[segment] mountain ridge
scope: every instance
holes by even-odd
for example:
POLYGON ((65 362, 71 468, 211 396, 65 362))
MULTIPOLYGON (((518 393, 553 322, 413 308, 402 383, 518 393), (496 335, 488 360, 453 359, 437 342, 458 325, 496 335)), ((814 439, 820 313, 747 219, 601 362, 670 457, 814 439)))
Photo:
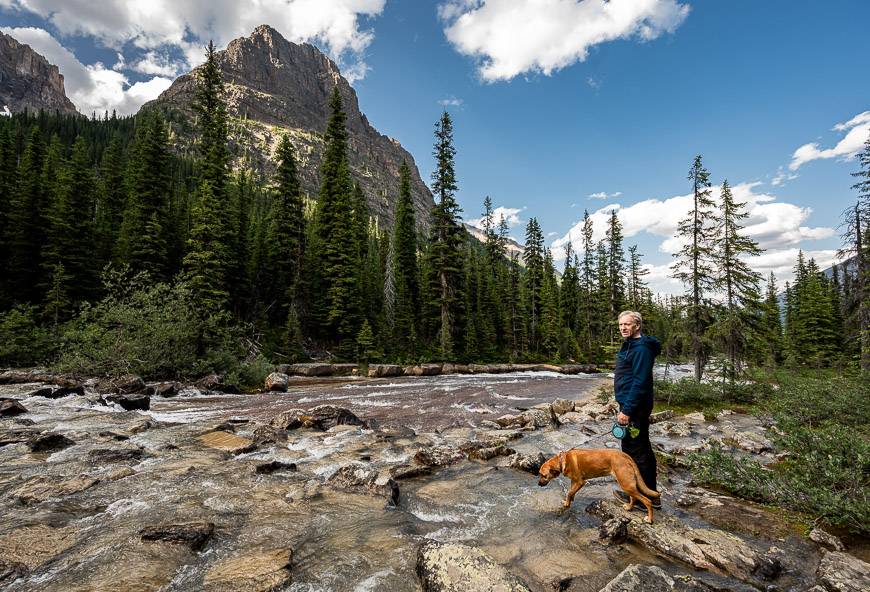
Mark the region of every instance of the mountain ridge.
POLYGON ((27 45, 0 31, 0 112, 6 108, 12 113, 43 110, 72 114, 79 114, 77 108, 65 94, 64 79, 57 66, 52 64, 43 56, 27 45))

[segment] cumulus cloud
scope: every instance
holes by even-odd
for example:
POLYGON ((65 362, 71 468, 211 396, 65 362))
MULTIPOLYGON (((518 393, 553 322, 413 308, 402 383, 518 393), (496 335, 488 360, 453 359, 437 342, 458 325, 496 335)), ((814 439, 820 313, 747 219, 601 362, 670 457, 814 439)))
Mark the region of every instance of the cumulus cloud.
MULTIPOLYGON (((383 10, 386 0, 257 0, 253 2, 240 2, 236 0, 185 1, 169 0, 106 0, 98 2, 91 0, 3 0, 6 7, 36 14, 50 21, 61 35, 91 36, 105 46, 121 51, 129 44, 142 50, 158 50, 177 49, 186 57, 186 68, 192 68, 203 61, 203 48, 210 39, 219 47, 224 47, 231 39, 248 34, 259 25, 268 23, 293 42, 317 42, 344 68, 348 68, 351 78, 364 76, 367 69, 362 54, 373 39, 373 32, 361 28, 360 17, 377 17, 383 10)), ((154 65, 161 63, 151 61, 141 65, 140 72, 166 75, 170 64, 154 65)))
POLYGON ((837 124, 833 127, 833 131, 847 133, 833 148, 822 149, 819 144, 814 142, 805 144, 796 149, 793 155, 792 160, 788 167, 792 171, 796 171, 800 166, 814 160, 835 158, 839 157, 846 159, 853 157, 862 149, 870 134, 870 111, 864 111, 846 122, 837 124))
MULTIPOLYGON (((766 250, 762 256, 751 258, 750 265, 764 275, 773 270, 778 278, 788 279, 800 248, 804 242, 829 238, 835 235, 834 228, 806 226, 806 221, 812 213, 812 209, 781 201, 771 194, 757 191, 760 182, 733 185, 731 189, 736 201, 745 202, 749 216, 744 222, 744 232, 758 242, 760 247, 766 250)), ((667 255, 677 252, 684 243, 677 235, 678 222, 687 216, 693 204, 692 194, 660 199, 647 199, 629 206, 613 203, 604 206, 589 215, 593 223, 593 241, 597 242, 605 237, 605 230, 612 211, 616 211, 626 239, 645 232, 659 238, 658 252, 667 255)), ((660 265, 650 265, 649 282, 656 292, 677 292, 680 284, 669 279, 671 261, 660 265)), ((582 233, 583 223, 582 218, 563 236, 552 243, 551 247, 555 259, 563 258, 564 247, 570 241, 575 252, 582 252, 582 233)), ((809 250, 806 257, 815 257, 821 267, 827 267, 835 258, 835 251, 809 250)), ((719 188, 713 187, 712 197, 719 199, 719 188)))
POLYGON ((438 13, 445 26, 445 35, 456 50, 477 60, 480 76, 486 81, 509 80, 521 74, 538 72, 548 75, 579 61, 584 61, 591 47, 610 41, 635 37, 643 41, 653 40, 666 32, 673 33, 689 15, 689 6, 674 0, 448 0, 439 6, 438 13))
MULTIPOLYGON (((184 71, 186 64, 173 59, 169 56, 165 54, 161 54, 155 51, 148 51, 138 60, 128 67, 136 72, 144 74, 157 75, 165 77, 175 78, 180 73, 184 71)), ((127 68, 122 55, 119 54, 119 61, 122 65, 122 69, 127 68)))
POLYGON ((606 193, 608 192, 597 192, 589 195, 587 199, 596 199, 600 200, 616 198, 622 195, 622 192, 606 193))
MULTIPOLYGON (((525 222, 519 218, 519 214, 527 208, 509 208, 500 206, 493 209, 495 225, 498 226, 502 217, 509 227, 519 226, 525 222)), ((483 217, 466 221, 470 225, 483 230, 483 217)))
POLYGON ((123 115, 135 113, 143 103, 156 97, 171 84, 171 79, 159 76, 130 85, 128 78, 122 73, 107 68, 101 63, 85 66, 69 50, 64 47, 49 33, 43 29, 31 27, 21 28, 4 28, 0 30, 29 45, 51 63, 57 66, 64 77, 66 94, 81 112, 87 115, 95 111, 101 113, 106 110, 114 110, 123 115))

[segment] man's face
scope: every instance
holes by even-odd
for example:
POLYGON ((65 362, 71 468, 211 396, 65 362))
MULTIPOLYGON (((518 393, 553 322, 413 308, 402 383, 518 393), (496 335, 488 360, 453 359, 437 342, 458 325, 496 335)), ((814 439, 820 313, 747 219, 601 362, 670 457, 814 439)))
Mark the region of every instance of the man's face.
POLYGON ((624 316, 619 319, 619 329, 623 338, 638 337, 640 332, 640 326, 635 322, 631 316, 624 316))

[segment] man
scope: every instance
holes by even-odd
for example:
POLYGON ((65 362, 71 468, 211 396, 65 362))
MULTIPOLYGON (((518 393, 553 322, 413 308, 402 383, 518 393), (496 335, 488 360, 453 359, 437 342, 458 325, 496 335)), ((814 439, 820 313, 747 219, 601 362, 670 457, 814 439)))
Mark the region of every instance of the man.
MULTIPOLYGON (((614 375, 614 387, 615 397, 620 409, 616 421, 621 425, 632 425, 640 431, 632 438, 630 432, 622 441, 622 451, 629 455, 636 462, 646 486, 656 491, 656 461, 649 438, 649 420, 653 405, 653 379, 652 370, 655 358, 661 351, 661 345, 657 338, 641 334, 642 318, 639 312, 632 311, 623 311, 618 318, 619 329, 624 340, 617 357, 614 375)), ((618 487, 613 493, 617 498, 627 503, 629 497, 618 487)), ((654 507, 660 507, 660 500, 654 500, 654 507)))

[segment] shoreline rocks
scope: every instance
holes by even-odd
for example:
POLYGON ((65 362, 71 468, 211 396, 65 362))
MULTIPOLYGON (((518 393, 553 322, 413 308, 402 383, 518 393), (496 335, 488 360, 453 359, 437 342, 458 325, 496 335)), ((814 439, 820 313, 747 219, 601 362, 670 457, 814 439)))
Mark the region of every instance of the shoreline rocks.
POLYGON ((530 592, 528 586, 517 577, 510 573, 480 549, 460 544, 453 544, 434 542, 427 542, 420 547, 417 554, 416 571, 424 592, 530 592))

